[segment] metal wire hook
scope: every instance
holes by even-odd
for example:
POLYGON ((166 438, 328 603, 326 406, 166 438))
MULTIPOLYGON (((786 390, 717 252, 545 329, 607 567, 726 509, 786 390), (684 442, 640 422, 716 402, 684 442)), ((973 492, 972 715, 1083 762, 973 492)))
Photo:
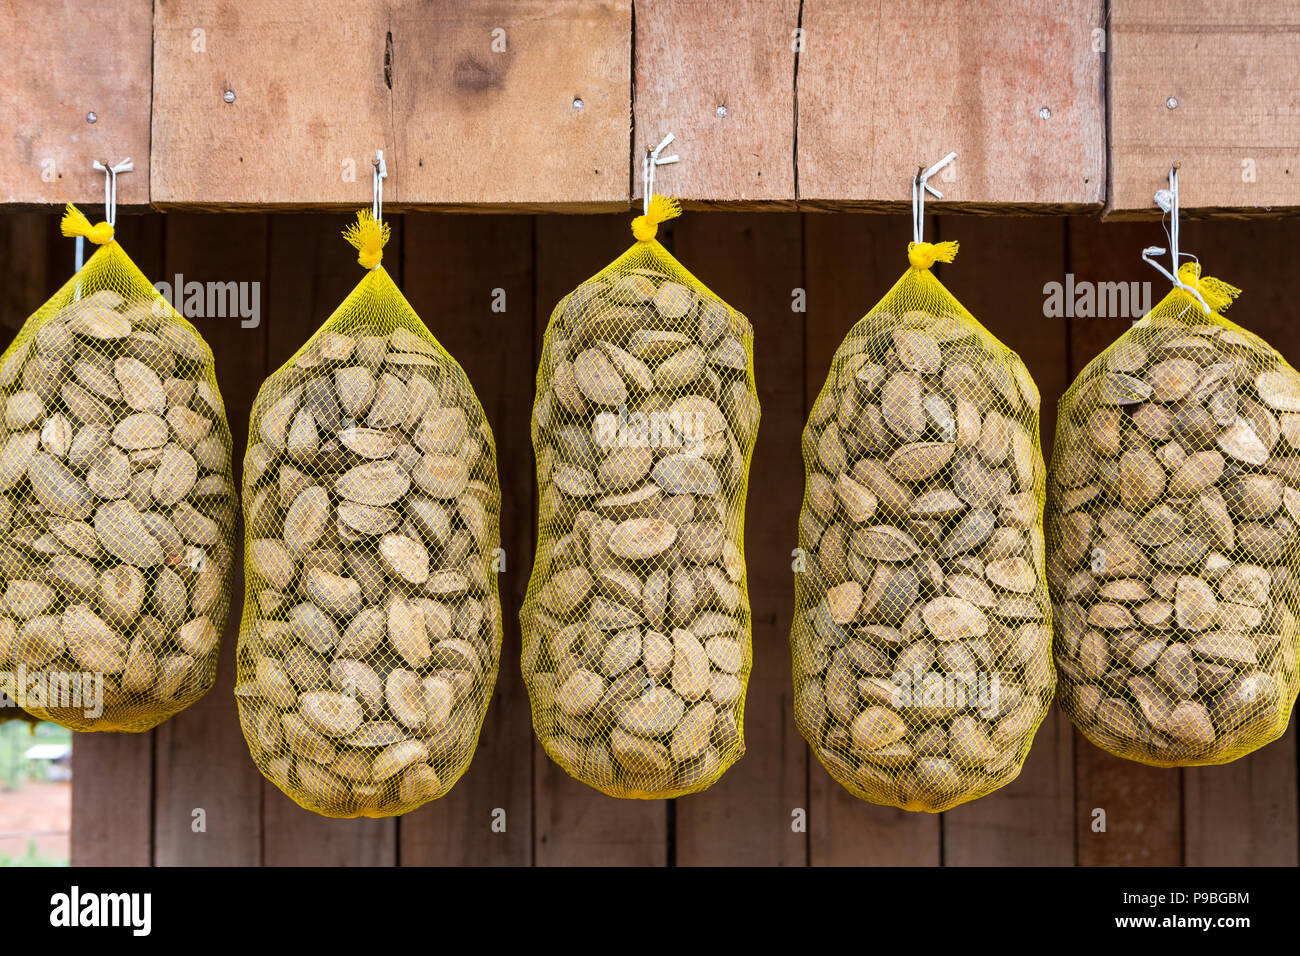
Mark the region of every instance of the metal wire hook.
POLYGON ((372 215, 375 221, 382 221, 383 185, 383 181, 388 175, 386 164, 382 150, 376 150, 376 158, 371 162, 374 168, 373 185, 372 215))
POLYGON ((913 242, 922 243, 925 194, 927 192, 937 198, 942 199, 944 195, 928 183, 929 178, 947 166, 955 159, 957 154, 954 150, 928 168, 924 164, 920 164, 912 183, 913 225, 913 242))
POLYGON ((660 155, 662 151, 674 141, 675 135, 670 132, 653 148, 647 146, 647 154, 643 161, 643 214, 648 214, 653 195, 654 171, 657 166, 679 162, 679 157, 675 154, 665 157, 660 155))

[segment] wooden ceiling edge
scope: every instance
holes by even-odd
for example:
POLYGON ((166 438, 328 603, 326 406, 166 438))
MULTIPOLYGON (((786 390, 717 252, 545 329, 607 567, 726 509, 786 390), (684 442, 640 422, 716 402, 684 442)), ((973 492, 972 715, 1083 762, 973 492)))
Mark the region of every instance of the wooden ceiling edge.
MULTIPOLYGON (((1216 220, 1237 220, 1294 218, 1300 211, 1300 205, 1276 206, 1209 207, 1179 207, 1180 219, 1201 221, 1216 220)), ((1104 207, 1099 218, 1104 222, 1148 221, 1157 222, 1163 217, 1161 211, 1154 204, 1148 209, 1104 207)))
MULTIPOLYGON (((1117 208, 1102 202, 1048 203, 944 202, 927 203, 928 215, 1039 217, 1044 216, 1095 216, 1102 221, 1159 221, 1161 212, 1153 205, 1150 209, 1117 208)), ((390 213, 425 212, 502 215, 517 214, 560 214, 565 215, 634 213, 641 200, 631 197, 626 200, 599 199, 556 202, 496 202, 474 203, 434 202, 387 202, 384 209, 390 213)), ((683 209, 696 212, 836 212, 894 215, 910 212, 910 202, 852 199, 797 199, 743 200, 683 199, 683 209)), ((361 197, 354 203, 248 202, 219 201, 215 202, 163 201, 119 204, 117 212, 129 216, 147 213, 350 213, 369 205, 361 197)), ((1300 214, 1300 205, 1236 207, 1183 207, 1180 214, 1187 220, 1229 219, 1233 220, 1290 218, 1300 214)), ((0 213, 58 213, 67 201, 0 202, 0 213)), ((94 198, 76 203, 94 218, 99 205, 94 198)))
MULTIPOLYGON (((431 202, 427 203, 392 201, 385 200, 384 213, 434 212, 480 214, 531 214, 536 213, 591 214, 625 212, 631 208, 630 202, 611 200, 577 200, 551 203, 541 202, 521 202, 515 203, 497 202, 473 203, 431 202)), ((165 213, 333 213, 349 214, 370 206, 370 200, 360 198, 355 202, 342 203, 336 202, 314 203, 284 202, 255 203, 249 202, 210 202, 161 201, 151 204, 154 211, 165 213)))
MULTIPOLYGON (((384 206, 386 212, 441 212, 475 214, 585 214, 630 213, 638 211, 641 199, 630 197, 625 200, 600 199, 551 202, 486 202, 480 203, 389 201, 384 206)), ((895 214, 909 212, 911 202, 850 199, 682 199, 685 211, 762 212, 843 212, 895 214)), ((205 202, 166 200, 117 206, 120 214, 131 215, 149 212, 176 213, 313 213, 347 213, 369 206, 369 201, 359 197, 356 202, 259 202, 221 201, 205 202)), ((946 202, 927 204, 927 213, 988 216, 1008 215, 1016 216, 1101 214, 1102 203, 1034 203, 946 202)), ((63 201, 0 203, 0 212, 56 212, 64 205, 63 201)), ((80 204, 93 209, 94 201, 80 204)))

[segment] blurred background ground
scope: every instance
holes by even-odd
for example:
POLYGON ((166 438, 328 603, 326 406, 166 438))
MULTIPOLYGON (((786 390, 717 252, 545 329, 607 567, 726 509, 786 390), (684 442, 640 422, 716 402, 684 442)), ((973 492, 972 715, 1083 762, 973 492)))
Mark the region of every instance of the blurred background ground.
POLYGON ((0 866, 55 866, 68 864, 71 796, 70 761, 71 731, 47 722, 31 724, 19 719, 0 724, 0 866))

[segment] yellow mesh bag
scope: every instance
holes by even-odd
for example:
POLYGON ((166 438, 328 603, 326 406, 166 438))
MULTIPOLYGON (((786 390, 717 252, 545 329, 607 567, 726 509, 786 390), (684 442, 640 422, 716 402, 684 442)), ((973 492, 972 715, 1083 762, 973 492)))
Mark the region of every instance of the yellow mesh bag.
POLYGON ((0 570, 4 587, 0 621, 0 665, 12 682, 7 689, 33 715, 78 730, 146 731, 198 700, 213 683, 229 601, 235 510, 231 468, 231 439, 208 345, 153 287, 114 239, 106 221, 93 225, 71 205, 61 225, 65 236, 84 235, 99 247, 83 268, 31 316, 0 360, 0 393, 5 405, 0 449, 0 570))
POLYGON ((34 726, 40 720, 20 708, 16 702, 7 694, 0 694, 0 725, 13 721, 22 721, 27 723, 34 734, 34 726))
POLYGON ((399 815, 447 793, 470 763, 496 679, 502 631, 498 593, 500 496, 493 435, 467 375, 424 325, 379 262, 389 231, 365 212, 345 235, 361 251, 358 261, 370 271, 301 349, 263 383, 253 407, 243 481, 246 536, 246 600, 239 641, 236 694, 243 731, 253 758, 264 775, 303 807, 331 817, 399 815))
POLYGON ((575 778, 616 797, 666 798, 707 789, 743 754, 744 691, 750 669, 750 619, 743 554, 743 524, 748 471, 760 413, 753 377, 751 324, 690 274, 654 239, 657 223, 677 215, 676 201, 655 196, 647 214, 632 223, 638 241, 625 253, 558 303, 546 328, 532 426, 539 481, 539 544, 521 617, 524 677, 530 694, 535 731, 549 756, 575 778))
POLYGON ((910 269, 841 343, 803 434, 806 487, 800 518, 795 610, 791 635, 797 725, 829 773, 855 796, 880 804, 936 812, 989 793, 1016 778, 1054 691, 1050 643, 1051 609, 1044 572, 1042 521, 1045 476, 1039 440, 1039 392, 1019 357, 985 329, 928 270, 935 261, 953 261, 957 243, 909 244, 910 269))
POLYGON ((1187 766, 1231 762, 1282 735, 1297 695, 1297 630, 1300 500, 1300 377, 1272 346, 1220 315, 1240 291, 1186 263, 1179 270, 1180 281, 1198 290, 1212 310, 1207 316, 1192 295, 1177 287, 1084 369, 1061 400, 1047 524, 1050 574, 1057 615, 1055 654, 1062 686, 1061 705, 1090 742, 1117 755, 1156 766, 1187 766))

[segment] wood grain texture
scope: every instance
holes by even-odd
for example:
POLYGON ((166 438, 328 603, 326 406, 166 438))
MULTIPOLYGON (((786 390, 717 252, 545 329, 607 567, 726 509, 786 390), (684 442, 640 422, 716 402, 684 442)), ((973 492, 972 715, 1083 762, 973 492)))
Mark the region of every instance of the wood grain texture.
MULTIPOLYGON (((1070 255, 1067 274, 1073 275, 1075 290, 1081 290, 1083 282, 1097 288, 1103 283, 1118 283, 1128 291, 1127 308, 1112 309, 1107 295, 1106 314, 1079 315, 1085 309, 1081 291, 1076 291, 1072 315, 1067 316, 1069 324, 1069 362, 1067 386, 1084 367, 1124 332, 1168 291, 1168 282, 1140 258, 1142 249, 1151 245, 1164 245, 1165 237, 1159 226, 1151 223, 1108 223, 1104 225, 1085 217, 1071 217, 1068 227, 1070 255)), ((1188 251, 1201 251, 1192 229, 1183 232, 1183 248, 1188 251)), ((1126 304, 1118 297, 1115 304, 1122 307, 1126 304)))
POLYGON ((215 0, 186 4, 160 0, 155 30, 154 201, 161 207, 282 207, 354 205, 370 197, 371 158, 382 147, 388 169, 384 201, 393 212, 405 205, 502 206, 582 209, 626 205, 631 47, 630 0, 601 3, 477 0, 442 6, 407 0, 303 0, 238 6, 215 0), (206 52, 194 52, 193 29, 206 30, 206 52), (228 88, 236 95, 232 104, 222 98, 228 88))
POLYGON ((1076 761, 1075 825, 1078 864, 1090 866, 1177 866, 1183 864, 1181 770, 1149 767, 1116 757, 1091 744, 1075 731, 1076 761), (1104 822, 1105 830, 1093 829, 1104 822))
MULTIPOLYGON (((290 0, 274 4, 235 4, 217 0, 158 0, 154 28, 153 200, 159 207, 321 204, 359 204, 371 198, 371 159, 378 148, 392 148, 392 95, 383 78, 390 5, 379 0, 290 0), (203 31, 203 50, 197 50, 195 30, 203 31), (223 101, 227 89, 236 95, 233 103, 223 101)), ((400 164, 390 163, 386 194, 400 195, 404 175, 400 164)))
MULTIPOLYGON (((911 236, 910 220, 895 216, 811 215, 805 217, 805 279, 808 296, 806 323, 805 372, 806 407, 810 409, 829 372, 833 353, 849 330, 888 291, 908 267, 905 248, 911 236)), ((835 781, 810 753, 808 822, 811 865, 889 865, 900 866, 939 865, 941 845, 940 818, 934 815, 877 806, 856 798, 835 781)), ((796 454, 793 447, 784 454, 796 454)))
POLYGON ((1166 186, 1170 163, 1180 161, 1180 203, 1185 213, 1202 214, 1230 210, 1277 214, 1300 207, 1300 116, 1294 108, 1300 89, 1294 64, 1300 55, 1300 6, 1292 2, 1261 4, 1244 0, 1175 2, 1171 0, 1110 0, 1110 137, 1111 192, 1106 213, 1117 218, 1160 216, 1152 195, 1166 186), (1178 102, 1173 110, 1167 106, 1170 96, 1178 102))
MULTIPOLYGON (((626 865, 659 866, 668 862, 668 807, 666 801, 611 798, 569 776, 534 741, 534 862, 538 865, 626 865)), ((559 301, 581 282, 598 272, 632 245, 629 215, 582 218, 542 217, 536 221, 535 263, 536 289, 534 356, 535 364, 547 322, 559 301)), ((672 228, 660 230, 665 239, 672 228)))
POLYGON ((73 272, 75 241, 61 238, 55 217, 39 213, 12 213, 0 217, 0 326, 6 347, 32 313, 52 295, 73 272))
POLYGON ((499 673, 472 765, 447 796, 401 818, 400 860, 403 865, 528 865, 533 853, 532 812, 531 713, 519 666, 521 651, 518 613, 527 584, 534 547, 532 457, 529 449, 534 367, 533 219, 525 216, 476 217, 412 216, 408 220, 402 248, 406 297, 445 348, 461 363, 482 404, 495 436, 502 504, 501 545, 506 554, 506 572, 498 576, 504 628, 499 673), (493 311, 498 294, 504 296, 504 311, 493 311))
POLYGON ((1104 197, 1105 156, 1101 52, 1095 50, 1091 31, 1101 27, 1101 0, 1067 0, 1049 5, 1027 0, 991 4, 962 0, 931 6, 920 16, 914 4, 891 0, 868 6, 848 0, 805 0, 802 21, 806 41, 798 66, 798 195, 801 207, 910 202, 910 180, 919 163, 932 163, 955 149, 959 158, 936 186, 951 203, 977 209, 999 204, 1042 211, 1099 207, 1104 197), (1050 109, 1050 119, 1039 118, 1042 107, 1050 109))
POLYGON ((154 733, 140 734, 84 734, 77 737, 73 745, 70 850, 70 863, 74 866, 150 866, 153 862, 152 828, 153 824, 152 779, 154 733))
MULTIPOLYGON (((938 217, 935 238, 960 240, 960 253, 944 275, 950 292, 994 335, 1019 354, 1038 385, 1044 417, 1041 434, 1049 457, 1055 429, 1056 404, 1067 383, 1067 319, 1044 317, 1042 286, 1051 281, 1063 281, 1066 269, 1065 224, 1061 219, 970 218, 938 217)), ((943 858, 945 865, 1071 865, 1074 861, 1073 801, 1074 795, 1072 732, 1070 722, 1053 706, 1039 729, 1020 776, 1014 782, 983 799, 964 804, 943 815, 943 858)))
POLYGON ((1296 781, 1296 734, 1294 717, 1288 733, 1277 741, 1233 763, 1218 767, 1192 768, 1184 771, 1184 860, 1188 866, 1296 866, 1300 861, 1300 827, 1296 781))
MULTIPOLYGON (((94 5, 5 2, 0 3, 0 62, 5 63, 5 79, 0 85, 0 116, 5 116, 5 134, 0 137, 0 204, 103 203, 104 175, 91 167, 94 160, 113 162, 133 158, 136 171, 120 176, 118 198, 119 206, 143 205, 149 201, 152 0, 130 0, 94 5), (86 119, 92 111, 97 117, 93 124, 86 119)), ((97 221, 103 216, 100 212, 85 211, 97 221)))
POLYGON ((396 142, 394 157, 404 177, 395 201, 439 205, 588 210, 626 207, 631 105, 631 0, 509 0, 470 0, 453 4, 397 3, 393 13, 392 104, 396 142))
MULTIPOLYGON (((242 549, 237 549, 232 576, 231 610, 223 634, 216 683, 205 697, 155 730, 156 743, 154 843, 156 864, 252 865, 262 861, 262 778, 250 758, 240 728, 233 693, 237 636, 243 599, 242 549), (193 830, 195 810, 205 812, 206 832, 193 830)), ((163 274, 169 277, 179 273, 204 281, 265 282, 267 263, 267 217, 261 216, 170 216, 165 221, 163 274)), ((252 398, 266 371, 263 329, 244 329, 237 318, 193 317, 192 321, 212 347, 233 440, 235 474, 240 474, 252 398)), ((236 540, 242 540, 242 519, 236 527, 236 540)))
POLYGON ((807 828, 792 829, 794 811, 807 809, 808 750, 793 721, 789 641, 793 592, 790 552, 797 544, 797 521, 803 490, 803 472, 797 450, 804 422, 803 363, 804 313, 792 311, 794 290, 802 287, 802 222, 800 216, 752 214, 688 215, 675 223, 675 256, 717 295, 748 316, 755 329, 755 374, 761 407, 761 420, 750 474, 745 533, 747 584, 752 616, 753 669, 748 682, 744 718, 746 753, 711 789, 676 801, 676 859, 679 865, 807 865, 807 828))
POLYGON ((734 206, 763 201, 767 205, 793 205, 794 181, 795 57, 792 38, 798 23, 799 0, 748 0, 727 4, 698 0, 643 0, 636 5, 636 82, 633 196, 642 196, 639 164, 647 146, 654 146, 670 131, 678 138, 669 150, 678 152, 683 161, 658 170, 667 190, 691 207, 722 201, 734 206))

